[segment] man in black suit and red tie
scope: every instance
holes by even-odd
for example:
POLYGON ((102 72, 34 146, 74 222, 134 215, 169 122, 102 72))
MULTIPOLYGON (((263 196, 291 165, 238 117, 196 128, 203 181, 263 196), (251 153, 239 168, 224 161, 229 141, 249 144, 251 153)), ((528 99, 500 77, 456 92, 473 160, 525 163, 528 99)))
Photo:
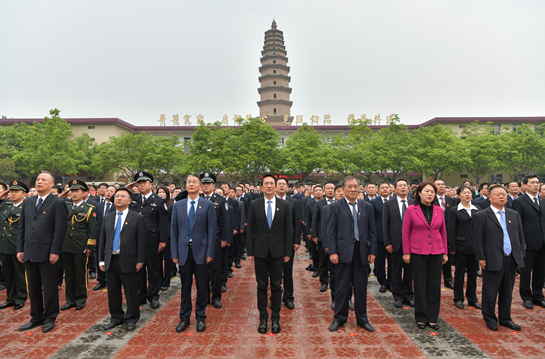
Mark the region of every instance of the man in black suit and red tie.
POLYGON ((54 184, 54 178, 52 174, 46 171, 41 171, 36 180, 36 188, 38 195, 29 197, 23 201, 17 238, 17 257, 20 262, 24 263, 27 276, 29 296, 31 304, 31 319, 29 323, 20 327, 18 331, 25 331, 41 325, 44 333, 53 330, 55 321, 59 313, 59 300, 57 284, 57 268, 59 256, 62 249, 68 222, 68 210, 64 200, 51 194, 51 189, 54 184))
POLYGON ((545 205, 542 200, 538 195, 540 184, 539 176, 533 175, 527 175, 522 181, 526 186, 526 193, 520 196, 513 201, 513 210, 517 211, 521 217, 526 247, 525 267, 521 270, 519 291, 525 308, 532 309, 534 304, 545 308, 545 300, 543 294, 543 286, 545 279, 545 205))
POLYGON ((264 174, 262 185, 264 196, 256 199, 251 202, 248 219, 247 234, 247 239, 248 258, 251 263, 255 263, 255 272, 258 292, 257 303, 260 314, 260 323, 257 331, 263 334, 267 332, 268 313, 267 308, 267 289, 270 276, 271 290, 271 314, 272 324, 271 331, 278 334, 281 329, 279 322, 281 305, 281 291, 283 263, 288 262, 293 250, 293 245, 291 216, 289 203, 275 196, 276 178, 271 174, 264 174))
POLYGON ((498 184, 490 187, 488 195, 492 205, 486 209, 476 212, 473 219, 473 235, 475 251, 475 256, 482 270, 482 314, 488 329, 498 331, 498 324, 520 332, 521 327, 513 322, 510 315, 512 296, 517 267, 524 268, 525 245, 521 219, 517 212, 506 207, 507 199, 507 190, 498 184), (499 320, 496 316, 495 311, 496 298, 498 298, 499 320))
POLYGON ((136 328, 136 324, 140 317, 138 293, 138 272, 142 269, 146 256, 146 229, 144 216, 128 209, 132 199, 132 192, 126 188, 118 188, 115 194, 115 205, 116 211, 108 213, 104 218, 100 236, 101 240, 98 254, 100 269, 105 272, 107 277, 108 303, 111 318, 110 323, 102 329, 109 330, 125 322, 127 330, 131 331, 136 328), (122 311, 122 286, 124 291, 127 305, 127 312, 122 311))

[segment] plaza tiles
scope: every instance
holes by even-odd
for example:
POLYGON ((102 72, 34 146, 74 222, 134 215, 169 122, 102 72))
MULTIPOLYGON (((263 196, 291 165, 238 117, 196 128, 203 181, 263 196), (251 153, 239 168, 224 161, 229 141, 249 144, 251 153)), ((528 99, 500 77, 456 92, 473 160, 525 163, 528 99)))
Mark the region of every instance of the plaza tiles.
MULTIPOLYGON (((289 310, 282 306, 280 323, 283 331, 275 335, 271 333, 264 335, 257 332, 259 322, 256 304, 256 283, 252 268, 248 261, 242 261, 242 269, 234 269, 234 277, 229 281, 222 300, 223 309, 207 308, 206 332, 197 333, 194 315, 188 329, 182 333, 176 333, 175 328, 179 321, 180 283, 177 277, 169 290, 161 293, 161 306, 157 311, 144 304, 141 312, 142 316, 135 331, 127 332, 123 325, 108 333, 100 328, 109 322, 106 291, 92 292, 95 280, 89 281, 89 297, 86 307, 82 311, 69 310, 61 313, 52 332, 43 335, 40 327, 28 332, 18 332, 17 328, 30 320, 30 307, 28 302, 22 310, 15 311, 10 308, 0 311, 0 358, 251 358, 503 358, 545 358, 545 308, 525 309, 518 295, 518 280, 515 288, 512 315, 514 321, 522 326, 522 332, 514 332, 500 325, 498 332, 487 330, 480 311, 466 306, 462 311, 454 306, 452 290, 442 288, 442 303, 439 322, 440 330, 434 333, 431 329, 420 330, 415 326, 413 308, 394 308, 391 292, 381 293, 375 277, 370 277, 368 300, 368 314, 370 322, 376 329, 372 334, 355 325, 354 312, 350 312, 348 323, 335 333, 329 332, 328 327, 334 317, 330 306, 330 292, 319 293, 320 282, 304 269, 310 264, 302 247, 296 256, 294 272, 295 280, 295 310, 289 310)), ((5 302, 6 292, 0 291, 0 303, 5 302)), ((60 291, 61 305, 64 305, 64 288, 60 291)), ((479 297, 481 281, 478 277, 479 297)))

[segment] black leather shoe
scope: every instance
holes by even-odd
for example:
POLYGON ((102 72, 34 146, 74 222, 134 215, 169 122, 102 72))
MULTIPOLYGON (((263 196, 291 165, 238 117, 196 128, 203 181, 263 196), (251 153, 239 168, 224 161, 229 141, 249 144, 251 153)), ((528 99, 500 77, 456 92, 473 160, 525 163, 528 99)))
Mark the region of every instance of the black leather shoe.
POLYGON ((336 331, 341 327, 345 324, 344 323, 340 323, 336 321, 333 321, 331 325, 329 326, 329 330, 332 331, 336 331))
POLYGON ((381 285, 379 290, 381 293, 385 293, 386 291, 386 285, 382 284, 384 285, 381 285))
POLYGON ((246 260, 247 258, 247 256, 246 255, 242 255, 241 258, 242 260, 246 260))
POLYGON ((350 298, 349 303, 349 310, 352 310, 352 312, 355 308, 352 300, 350 298))
POLYGON ((314 267, 312 262, 305 270, 310 271, 314 271, 314 267))
POLYGON ((288 309, 293 310, 295 307, 293 302, 291 301, 287 302, 285 304, 288 309))
POLYGON ((476 273, 477 277, 482 277, 482 273, 479 271, 476 273))
POLYGON ((90 272, 90 279, 94 279, 92 280, 96 279, 96 273, 94 272, 90 272))
POLYGON ((456 302, 455 300, 455 306, 460 309, 464 309, 464 305, 462 301, 461 300, 457 300, 456 302))
POLYGON ((423 323, 417 323, 418 328, 421 329, 425 329, 426 327, 427 326, 423 323))
POLYGON ((160 290, 164 292, 168 291, 169 287, 161 287, 160 290))
POLYGON ((64 311, 72 308, 76 306, 72 304, 67 304, 63 306, 59 309, 62 311, 64 311))
POLYGON ((30 322, 18 328, 18 331, 26 331, 34 328, 40 326, 44 325, 43 324, 42 322, 36 322, 30 321, 30 322))
POLYGON ((152 299, 150 303, 150 305, 152 309, 156 309, 159 308, 160 305, 159 300, 155 299, 152 299))
POLYGON ((103 327, 102 329, 106 331, 110 330, 124 323, 120 322, 110 322, 110 323, 103 327))
POLYGON ((332 302, 331 307, 330 305, 331 310, 335 311, 335 302, 332 302))
POLYGON ((498 326, 496 325, 487 324, 488 329, 492 330, 493 331, 498 331, 498 326))
POLYGON ((454 285, 453 285, 452 281, 448 281, 444 283, 445 288, 454 289, 454 285))
POLYGON ((437 331, 438 329, 439 331, 439 325, 435 323, 433 324, 430 323, 429 326, 433 329, 437 331))
POLYGON ((366 330, 366 331, 373 332, 375 331, 374 327, 369 323, 364 323, 366 324, 358 324, 358 326, 359 326, 366 330))
POLYGON ((327 284, 322 284, 320 288, 320 292, 324 292, 327 291, 327 286, 328 288, 327 284))
POLYGON ((20 303, 22 304, 15 304, 14 306, 14 310, 18 310, 23 308, 24 307, 24 303, 20 303))
POLYGON ((261 320, 259 325, 258 328, 258 332, 262 334, 266 334, 267 332, 267 321, 265 320, 261 320))
POLYGON ((126 323, 126 327, 128 331, 132 331, 136 329, 136 323, 126 323))
POLYGON ((196 325, 197 332, 203 332, 206 328, 205 320, 203 319, 197 319, 197 327, 196 325))
POLYGON ((233 276, 232 272, 229 272, 227 275, 228 278, 233 278, 233 276))
POLYGON ((226 285, 221 285, 221 292, 226 292, 227 290, 226 285))
POLYGON ((402 308, 402 302, 400 301, 395 301, 394 304, 394 306, 398 308, 402 308))
POLYGON ((408 301, 404 301, 404 303, 411 307, 415 307, 415 303, 414 300, 410 300, 408 301))
POLYGON ((180 322, 177 326, 175 331, 179 333, 182 332, 189 326, 190 322, 190 321, 189 317, 185 318, 182 318, 180 322))
POLYGON ((85 308, 85 304, 77 304, 75 308, 77 309, 75 310, 81 310, 85 308))
POLYGON ((545 300, 540 300, 542 301, 534 301, 533 304, 539 306, 544 307, 545 309, 545 300))
POLYGON ((316 271, 312 274, 312 278, 317 278, 319 276, 319 272, 317 271, 316 271))
POLYGON ((275 334, 279 333, 281 330, 281 328, 278 321, 273 321, 272 323, 271 332, 275 334))
POLYGON ((213 303, 214 307, 218 309, 221 309, 222 307, 222 302, 221 304, 220 300, 214 300, 213 303))
POLYGON ((524 301, 523 304, 524 307, 528 309, 533 309, 533 303, 530 301, 524 301))
POLYGON ((516 331, 521 331, 521 326, 516 324, 512 321, 508 321, 503 323, 500 322, 499 324, 501 325, 509 328, 516 331))
POLYGON ((241 264, 239 263, 235 263, 235 267, 239 269, 241 268, 241 264))
POLYGON ((96 291, 101 290, 101 289, 106 287, 106 284, 105 283, 99 282, 98 284, 93 287, 93 291, 96 291))
POLYGON ((482 308, 481 304, 477 302, 468 302, 468 305, 477 309, 481 310, 482 308))
POLYGON ((42 332, 45 333, 49 332, 53 330, 55 325, 54 326, 54 322, 46 322, 48 323, 44 323, 43 327, 42 332))
POLYGON ((10 307, 15 306, 15 303, 10 303, 7 302, 3 303, 1 306, 0 304, 0 309, 5 309, 10 307))
POLYGON ((4 284, 0 284, 0 291, 5 290, 5 285, 4 284))

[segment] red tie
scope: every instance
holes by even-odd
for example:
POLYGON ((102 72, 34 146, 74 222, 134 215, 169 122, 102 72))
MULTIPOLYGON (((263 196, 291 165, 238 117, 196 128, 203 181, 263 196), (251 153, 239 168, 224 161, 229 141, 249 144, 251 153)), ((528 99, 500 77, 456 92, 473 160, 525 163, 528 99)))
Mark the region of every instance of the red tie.
POLYGON ((445 204, 445 200, 444 197, 440 197, 441 205, 442 209, 445 210, 446 208, 445 204))

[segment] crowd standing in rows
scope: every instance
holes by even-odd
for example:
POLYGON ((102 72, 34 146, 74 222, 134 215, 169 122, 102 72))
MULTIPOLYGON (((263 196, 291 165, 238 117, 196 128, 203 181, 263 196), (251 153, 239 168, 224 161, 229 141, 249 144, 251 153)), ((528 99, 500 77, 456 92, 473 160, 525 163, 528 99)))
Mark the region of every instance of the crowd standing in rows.
POLYGON ((3 224, 0 237, 1 289, 7 289, 7 300, 0 307, 20 310, 30 298, 31 320, 18 329, 24 331, 42 325, 44 333, 51 331, 60 312, 72 308, 83 310, 87 301, 88 278, 97 280, 94 291, 106 288, 111 319, 105 330, 124 324, 127 330, 134 330, 140 317, 140 307, 148 302, 153 310, 160 307, 160 292, 169 290, 171 280, 179 271, 182 285, 178 332, 182 332, 189 326, 193 308, 191 293, 193 279, 196 284, 195 318, 198 333, 206 330, 206 310, 209 305, 222 309, 222 297, 234 268, 240 268, 244 259, 254 267, 257 286, 258 332, 267 334, 270 308, 271 332, 279 334, 282 302, 288 310, 294 310, 297 291, 293 284, 293 265, 296 252, 303 242, 311 262, 307 268, 318 281, 317 290, 324 293, 330 287, 333 318, 329 330, 336 331, 348 321, 349 310, 354 310, 357 324, 367 331, 375 331, 367 314, 367 285, 372 269, 382 292, 391 291, 394 307, 414 306, 416 325, 423 330, 427 325, 437 331, 441 300, 441 275, 445 287, 454 290, 454 305, 463 311, 465 297, 469 306, 482 310, 484 322, 490 330, 498 330, 498 324, 521 331, 510 315, 515 277, 520 274, 520 295, 524 308, 545 307, 543 292, 545 277, 545 206, 542 201, 545 189, 537 175, 526 175, 521 182, 472 184, 466 182, 451 189, 442 180, 409 184, 405 179, 362 185, 356 177, 348 176, 340 183, 329 182, 308 186, 290 187, 284 176, 263 174, 260 186, 217 184, 215 174, 207 172, 188 176, 184 189, 175 184, 153 187, 154 177, 143 170, 135 174, 133 183, 124 186, 102 183, 95 187, 75 178, 65 185, 56 184, 50 172, 41 171, 33 188, 19 179, 0 185, 0 220, 3 224), (482 298, 479 304, 476 291, 478 277, 482 277, 482 298), (65 303, 61 308, 58 292, 65 281, 65 303), (128 304, 125 312, 122 306, 122 292, 128 304), (498 317, 495 309, 498 297, 498 317))

